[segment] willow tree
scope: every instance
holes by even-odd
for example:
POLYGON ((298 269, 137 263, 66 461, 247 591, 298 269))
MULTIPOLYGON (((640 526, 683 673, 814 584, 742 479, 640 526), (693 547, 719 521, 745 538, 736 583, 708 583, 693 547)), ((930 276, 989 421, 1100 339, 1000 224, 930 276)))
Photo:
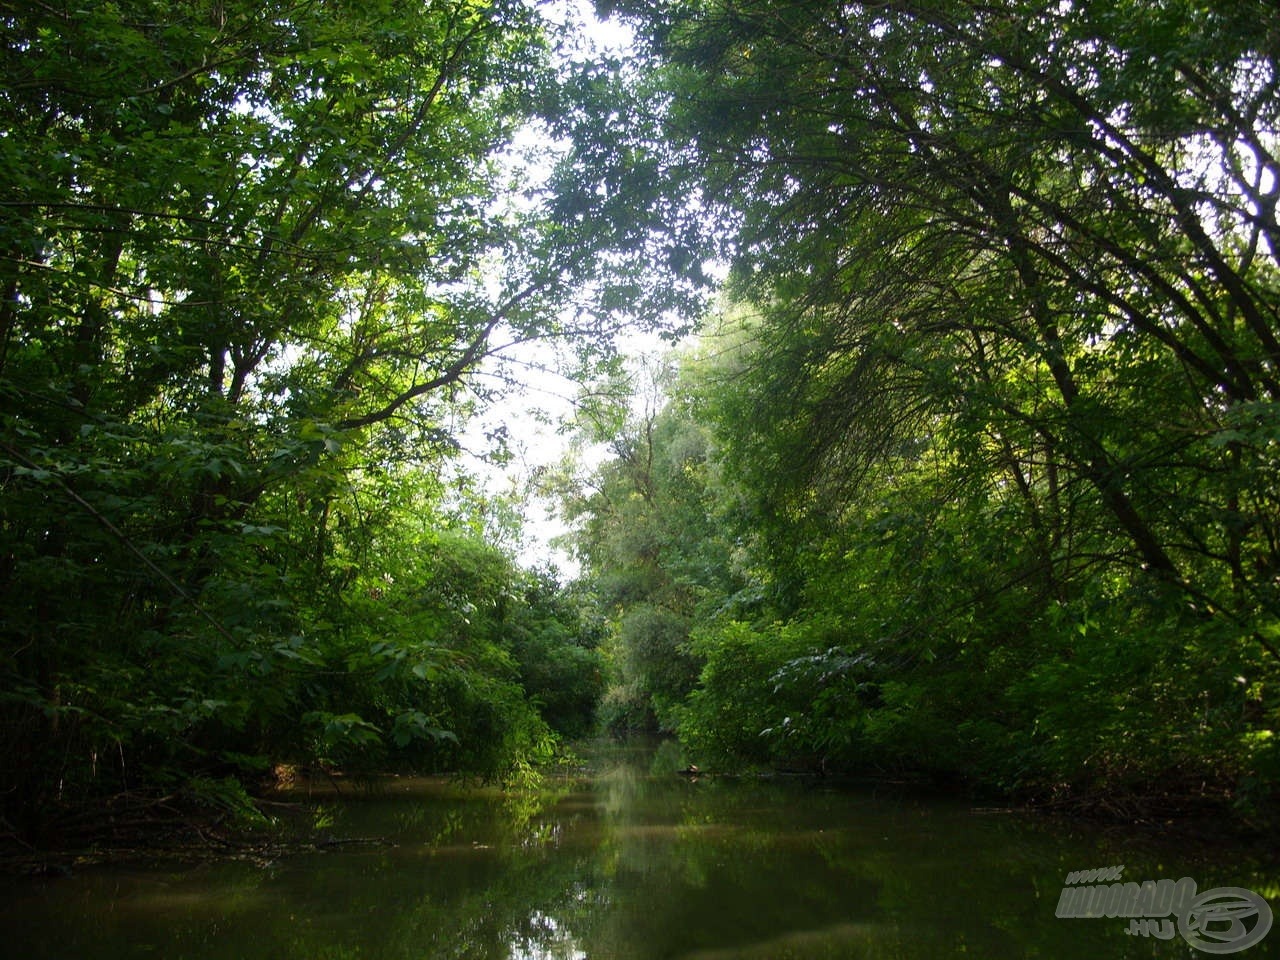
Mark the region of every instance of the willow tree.
POLYGON ((988 588, 1034 594, 1043 608, 1101 598, 1114 605, 1149 596, 1196 637, 1170 656, 1229 663, 1255 722, 1276 669, 1280 555, 1277 455, 1280 390, 1279 153, 1280 34, 1266 4, 968 2, 808 3, 708 1, 627 7, 647 25, 670 86, 666 133, 681 153, 708 211, 730 236, 733 291, 760 309, 754 375, 740 383, 731 418, 742 470, 770 494, 783 540, 813 516, 838 523, 885 500, 926 459, 936 482, 915 504, 974 503, 971 526, 1010 516, 1008 562, 988 588))

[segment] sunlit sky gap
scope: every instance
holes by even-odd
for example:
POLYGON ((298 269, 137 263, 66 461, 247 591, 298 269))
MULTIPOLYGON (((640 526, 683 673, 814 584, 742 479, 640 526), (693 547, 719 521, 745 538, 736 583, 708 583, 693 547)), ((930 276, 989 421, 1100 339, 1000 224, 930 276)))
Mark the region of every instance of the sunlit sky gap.
MULTIPOLYGON (((568 529, 555 517, 551 504, 528 498, 529 479, 559 463, 570 452, 571 440, 562 427, 574 417, 577 399, 583 386, 564 373, 572 367, 572 342, 512 342, 509 330, 498 329, 493 342, 494 352, 478 373, 480 386, 507 384, 498 401, 477 413, 461 432, 462 457, 456 468, 459 474, 473 476, 489 494, 514 494, 523 499, 524 531, 517 553, 520 561, 530 567, 554 566, 566 577, 576 576, 579 566, 571 556, 551 543, 568 529), (511 459, 501 464, 492 461, 496 436, 503 436, 511 459)), ((618 19, 600 20, 587 0, 559 0, 545 9, 548 21, 565 27, 572 38, 561 54, 571 61, 628 56, 634 45, 634 32, 618 19)), ((516 136, 506 158, 526 186, 547 182, 556 151, 541 131, 531 127, 516 136)), ((619 335, 616 349, 636 366, 671 348, 655 334, 632 331, 619 335)), ((578 451, 586 464, 604 460, 604 449, 578 451)))

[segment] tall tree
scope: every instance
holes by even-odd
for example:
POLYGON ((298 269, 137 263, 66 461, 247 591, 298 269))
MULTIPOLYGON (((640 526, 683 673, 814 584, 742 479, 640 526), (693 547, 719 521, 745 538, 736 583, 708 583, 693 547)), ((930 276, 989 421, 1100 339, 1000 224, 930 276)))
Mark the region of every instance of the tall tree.
POLYGON ((738 293, 767 305, 776 388, 761 413, 801 414, 796 440, 827 478, 851 478, 898 440, 928 433, 936 418, 963 414, 990 430, 1011 481, 1041 491, 1079 480, 1128 541, 1127 558, 1173 589, 1271 645, 1265 626, 1278 613, 1273 405, 1280 399, 1276 201, 1277 37, 1260 5, 1015 4, 923 3, 897 4, 714 3, 660 7, 648 17, 675 85, 669 131, 698 150, 706 192, 734 224, 738 293))
MULTIPOLYGON (((329 671, 341 631, 324 611, 327 591, 347 599, 386 519, 369 498, 404 481, 406 465, 420 467, 420 494, 443 496, 433 476, 468 408, 494 395, 476 375, 486 358, 521 340, 575 336, 586 354, 614 319, 585 305, 608 286, 601 267, 625 262, 628 250, 607 256, 617 237, 554 211, 550 179, 516 163, 520 130, 574 132, 573 66, 553 63, 554 35, 533 6, 522 2, 241 2, 237 0, 139 0, 89 5, 55 1, 0 8, 0 129, 0 602, 7 611, 0 632, 0 765, 15 788, 4 800, 28 810, 93 783, 108 791, 146 777, 145 764, 197 755, 195 728, 226 707, 226 698, 201 694, 211 670, 241 671, 244 687, 259 690, 264 661, 329 671)), ((329 734, 356 735, 365 728, 344 720, 329 734)))
MULTIPOLYGON (((1208 715, 1251 766, 1274 729, 1280 541, 1276 448, 1280 311, 1277 138, 1280 35, 1264 3, 977 3, 960 0, 830 4, 715 1, 625 6, 650 35, 669 90, 663 129, 696 194, 727 237, 733 294, 759 311, 751 370, 724 390, 722 444, 774 518, 774 571, 793 570, 792 609, 852 611, 831 591, 857 585, 875 610, 888 590, 919 616, 902 651, 914 664, 968 661, 970 671, 1012 664, 1106 690, 1110 705, 1131 704, 1124 670, 1104 681, 1079 659, 1105 642, 1032 649, 1017 639, 1015 611, 1051 619, 1048 610, 1071 610, 1083 637, 1097 604, 1144 610, 1117 631, 1134 660, 1178 681, 1160 696, 1160 728, 1203 731, 1208 715), (1170 648, 1152 636, 1157 628, 1185 638, 1170 648), (1009 598, 1002 617, 988 617, 996 594, 1009 598), (875 556, 908 568, 867 568, 875 556), (1004 557, 985 535, 1007 535, 1004 557)), ((905 717, 944 683, 923 690, 902 676, 879 717, 905 717)), ((866 662, 835 652, 835 661, 862 666, 793 674, 867 679, 866 662)), ((1033 702, 1065 689, 1045 680, 1033 702)), ((849 692, 846 720, 867 705, 849 692)), ((945 709, 928 730, 955 726, 945 709)), ((1032 723, 1011 707, 1003 721, 1032 723)))
MULTIPOLYGON (((592 389, 580 402, 579 425, 582 440, 607 446, 608 458, 584 476, 561 476, 559 489, 564 515, 575 528, 572 537, 585 577, 610 624, 611 682, 600 711, 605 725, 617 729, 676 726, 678 709, 693 687, 701 664, 688 646, 693 626, 737 591, 741 578, 732 561, 733 546, 722 523, 733 509, 719 480, 709 430, 693 413, 692 372, 678 371, 673 357, 592 389)), ((692 357, 686 356, 682 367, 692 367, 692 357)))

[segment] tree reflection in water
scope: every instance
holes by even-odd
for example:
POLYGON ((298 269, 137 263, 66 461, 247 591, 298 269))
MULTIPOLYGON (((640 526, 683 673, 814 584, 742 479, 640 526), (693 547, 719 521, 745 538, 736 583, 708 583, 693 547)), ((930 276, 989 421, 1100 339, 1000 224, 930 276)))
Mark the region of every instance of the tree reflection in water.
POLYGON ((1081 831, 1014 814, 975 813, 959 801, 765 781, 680 777, 671 755, 616 747, 595 753, 590 776, 555 779, 542 792, 513 795, 433 781, 400 781, 380 794, 325 804, 333 836, 388 836, 396 846, 351 846, 279 861, 265 868, 240 863, 95 869, 56 883, 7 886, 0 911, 11 954, 30 958, 88 956, 107 960, 151 954, 188 958, 299 960, 658 960, 662 958, 933 958, 965 953, 989 958, 1150 956, 1151 941, 1125 935, 1123 920, 1059 920, 1053 913, 1066 873, 1103 864, 1126 863, 1125 878, 1158 878, 1170 870, 1199 879, 1202 888, 1232 884, 1275 895, 1278 873, 1258 865, 1249 850, 1217 851, 1173 842, 1161 850, 1144 837, 1081 831))

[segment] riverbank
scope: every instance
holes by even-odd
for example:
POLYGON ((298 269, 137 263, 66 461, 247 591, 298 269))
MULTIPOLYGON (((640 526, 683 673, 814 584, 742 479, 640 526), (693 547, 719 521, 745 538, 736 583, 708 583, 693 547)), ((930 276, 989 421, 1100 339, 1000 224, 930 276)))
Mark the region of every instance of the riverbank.
POLYGON ((1238 885, 1273 899, 1280 894, 1280 870, 1266 864, 1261 846, 1213 845, 1107 829, 1003 807, 982 808, 953 794, 924 795, 901 784, 840 785, 789 778, 682 776, 651 752, 605 745, 581 768, 547 778, 541 791, 514 792, 428 777, 391 777, 352 790, 344 780, 302 783, 272 811, 295 830, 296 847, 219 852, 96 864, 55 880, 0 881, 0 917, 10 951, 29 960, 71 956, 126 960, 153 953, 202 960, 305 960, 333 956, 410 960, 461 960, 466 957, 608 957, 619 960, 795 957, 799 960, 870 956, 892 960, 968 955, 997 960, 1049 955, 1057 960, 1150 955, 1151 944, 1127 936, 1120 921, 1059 919, 1054 911, 1067 876, 1123 863, 1126 881, 1194 878, 1202 889, 1238 885))
MULTIPOLYGON (((211 802, 207 796, 126 794, 106 799, 98 808, 67 809, 63 820, 51 816, 42 846, 7 829, 0 837, 0 874, 57 879, 84 868, 138 861, 210 862, 235 861, 264 865, 285 857, 359 845, 374 846, 394 842, 383 836, 337 836, 314 811, 323 806, 388 796, 434 784, 433 792, 503 794, 502 789, 455 777, 421 777, 392 773, 348 777, 340 772, 302 772, 283 768, 253 794, 225 791, 220 802, 211 802)), ((982 816, 1017 816, 1106 835, 1138 836, 1202 847, 1226 844, 1244 847, 1274 834, 1280 816, 1242 812, 1224 791, 1172 792, 1113 795, 1010 796, 952 780, 940 780, 923 775, 873 775, 784 769, 729 773, 689 766, 673 743, 645 739, 615 748, 652 758, 647 761, 652 775, 706 784, 729 782, 793 784, 805 790, 868 796, 905 805, 938 801, 960 803, 982 816)), ((543 786, 560 790, 565 782, 591 776, 590 762, 580 760, 576 765, 562 765, 547 772, 543 786)), ((512 797, 538 791, 528 785, 508 792, 512 797)))

